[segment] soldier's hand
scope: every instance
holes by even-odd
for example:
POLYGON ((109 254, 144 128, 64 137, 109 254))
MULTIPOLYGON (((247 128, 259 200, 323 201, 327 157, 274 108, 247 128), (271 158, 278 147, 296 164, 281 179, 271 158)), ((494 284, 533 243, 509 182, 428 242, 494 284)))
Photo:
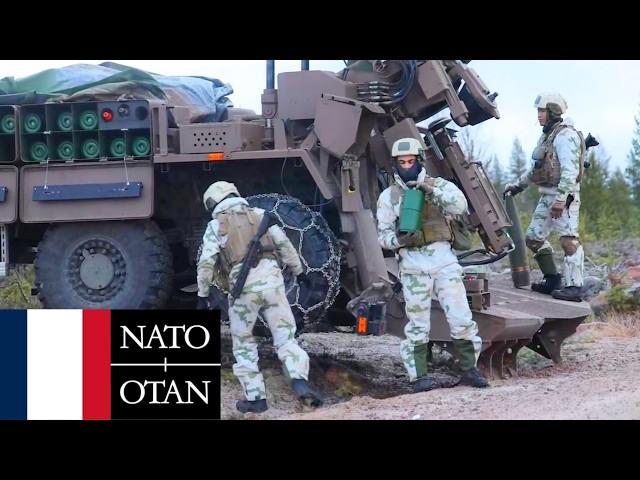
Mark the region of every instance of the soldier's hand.
POLYGON ((417 188, 421 190, 427 194, 433 194, 434 178, 428 177, 422 182, 413 181, 409 181, 405 184, 411 188, 417 188))
POLYGON ((397 233, 398 241, 401 247, 413 247, 420 246, 424 244, 424 239, 423 235, 421 231, 411 232, 397 233))
POLYGON ((523 191, 524 191, 524 189, 521 185, 515 184, 507 184, 503 193, 503 199, 505 199, 507 195, 515 196, 523 191))
POLYGON ((295 269, 289 266, 282 271, 284 283, 287 289, 296 282, 301 285, 302 274, 303 272, 303 268, 293 270, 295 269))
POLYGON ((209 310, 210 306, 208 298, 200 297, 198 297, 198 301, 196 309, 199 310, 209 310))
POLYGON ((551 213, 551 218, 556 219, 560 218, 561 217, 565 207, 565 202, 557 201, 555 201, 552 205, 550 215, 551 213))

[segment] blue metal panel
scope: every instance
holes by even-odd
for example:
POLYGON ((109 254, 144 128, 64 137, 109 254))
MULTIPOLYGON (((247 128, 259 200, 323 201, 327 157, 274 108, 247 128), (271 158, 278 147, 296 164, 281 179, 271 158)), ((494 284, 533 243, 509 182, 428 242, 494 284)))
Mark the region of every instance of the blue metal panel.
POLYGON ((33 187, 33 194, 32 199, 35 201, 53 201, 76 200, 101 199, 128 198, 137 198, 141 196, 142 186, 142 182, 131 182, 128 184, 124 182, 116 183, 88 184, 51 185, 45 186, 41 185, 33 187))

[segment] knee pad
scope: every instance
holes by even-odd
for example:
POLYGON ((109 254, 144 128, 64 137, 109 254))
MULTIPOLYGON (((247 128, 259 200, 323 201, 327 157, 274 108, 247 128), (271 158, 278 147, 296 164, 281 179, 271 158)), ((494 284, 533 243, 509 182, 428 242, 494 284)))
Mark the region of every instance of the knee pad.
POLYGON ((561 236, 560 239, 560 243, 563 250, 566 256, 570 256, 575 254, 578 248, 581 244, 578 238, 573 236, 561 236))
POLYGON ((525 240, 526 245, 534 254, 538 252, 538 250, 542 247, 545 242, 543 239, 543 241, 532 239, 527 237, 525 240))

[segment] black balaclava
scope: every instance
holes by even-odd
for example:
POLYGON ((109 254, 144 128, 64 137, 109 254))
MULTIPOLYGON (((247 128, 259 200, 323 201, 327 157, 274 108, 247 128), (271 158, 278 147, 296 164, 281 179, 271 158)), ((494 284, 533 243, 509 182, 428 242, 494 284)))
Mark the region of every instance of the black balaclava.
POLYGON ((548 120, 546 124, 543 128, 543 133, 548 134, 554 127, 558 123, 562 121, 561 113, 558 107, 554 104, 550 104, 547 109, 548 115, 548 120))
POLYGON ((395 167, 398 174, 405 184, 409 181, 417 181, 419 173, 420 173, 423 167, 418 158, 417 158, 415 162, 410 169, 405 169, 399 166, 396 160, 395 167))

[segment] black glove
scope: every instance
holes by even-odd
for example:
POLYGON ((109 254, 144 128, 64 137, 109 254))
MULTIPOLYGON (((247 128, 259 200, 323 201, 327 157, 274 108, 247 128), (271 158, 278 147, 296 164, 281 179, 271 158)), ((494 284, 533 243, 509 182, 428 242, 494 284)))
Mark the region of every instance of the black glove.
POLYGON ((424 243, 424 239, 423 234, 420 230, 416 232, 406 232, 402 233, 398 232, 396 236, 401 247, 413 247, 422 246, 424 243))
POLYGON ((209 300, 206 298, 202 297, 198 297, 198 301, 196 309, 199 310, 209 310, 210 308, 209 300))
POLYGON ((507 184, 505 189, 503 193, 503 199, 506 198, 507 194, 510 194, 511 196, 515 196, 525 190, 522 186, 515 184, 507 184))
POLYGON ((434 179, 428 176, 423 182, 411 181, 406 182, 406 185, 411 188, 417 188, 422 191, 426 194, 429 195, 433 193, 434 179))

